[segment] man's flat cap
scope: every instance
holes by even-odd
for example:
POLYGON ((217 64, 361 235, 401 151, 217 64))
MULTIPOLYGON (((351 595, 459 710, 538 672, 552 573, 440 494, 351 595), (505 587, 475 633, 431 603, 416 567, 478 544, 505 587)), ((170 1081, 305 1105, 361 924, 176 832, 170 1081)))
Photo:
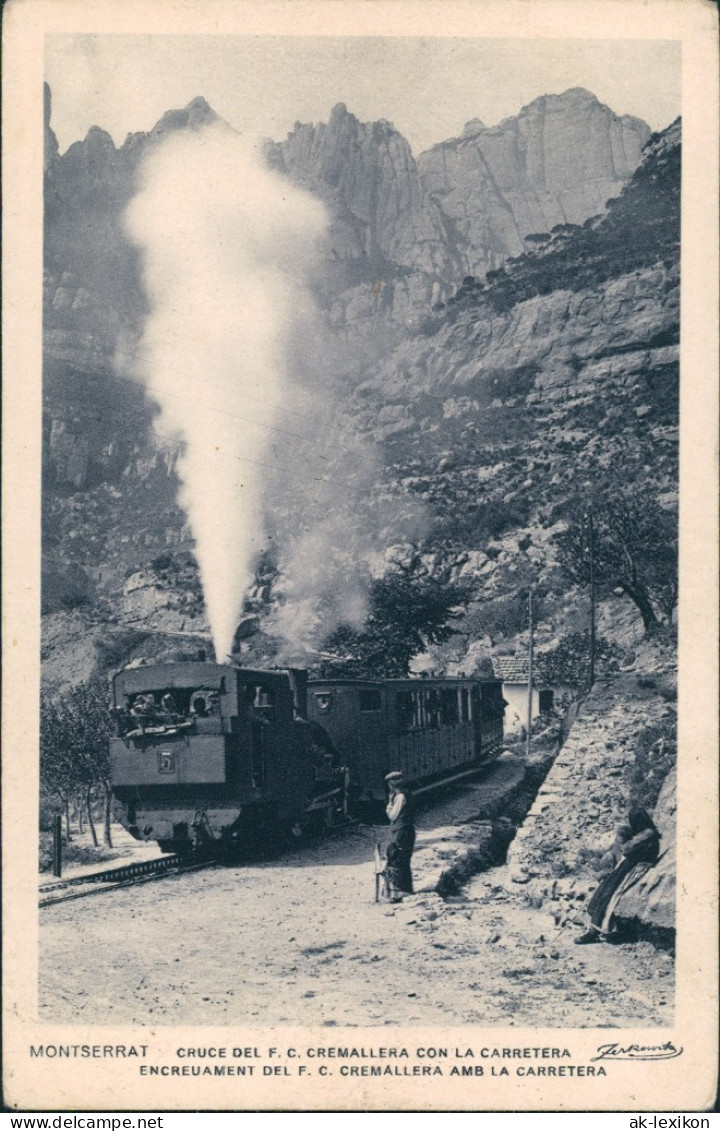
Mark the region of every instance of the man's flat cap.
POLYGON ((404 775, 401 771, 393 771, 385 776, 385 780, 389 782, 403 779, 404 775))

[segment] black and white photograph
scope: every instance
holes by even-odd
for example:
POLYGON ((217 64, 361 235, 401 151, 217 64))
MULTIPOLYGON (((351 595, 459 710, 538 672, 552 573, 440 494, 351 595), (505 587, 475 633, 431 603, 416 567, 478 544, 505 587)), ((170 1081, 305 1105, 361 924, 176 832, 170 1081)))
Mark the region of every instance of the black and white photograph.
POLYGON ((713 1102, 718 992, 711 929, 716 845, 716 364, 715 109, 704 134, 693 66, 716 88, 713 4, 609 3, 585 26, 577 3, 520 5, 514 26, 492 5, 299 3, 289 5, 170 6, 127 9, 9 5, 18 38, 32 43, 32 77, 5 76, 38 113, 10 121, 32 156, 21 179, 33 228, 24 246, 12 226, 29 289, 6 378, 6 541, 5 631, 6 977, 14 1007, 4 1083, 11 1107, 199 1110, 615 1110, 629 1106, 702 1108, 713 1102))

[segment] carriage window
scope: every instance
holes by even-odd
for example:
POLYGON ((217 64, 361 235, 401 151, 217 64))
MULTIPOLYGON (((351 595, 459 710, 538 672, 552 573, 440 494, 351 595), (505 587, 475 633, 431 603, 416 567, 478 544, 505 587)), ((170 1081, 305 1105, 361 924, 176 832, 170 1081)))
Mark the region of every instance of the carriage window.
POLYGON ((324 712, 330 709, 332 702, 332 695, 328 692, 316 692, 314 696, 316 705, 319 710, 324 712))
POLYGON ((424 723, 424 716, 422 698, 421 692, 413 691, 411 695, 413 713, 412 726, 415 730, 423 727, 424 723))
POLYGON ((256 693, 254 702, 254 706, 258 708, 269 708, 274 706, 274 696, 271 690, 264 686, 261 685, 256 688, 256 693))
POLYGON ((466 723, 470 721, 469 694, 467 688, 460 688, 460 717, 462 722, 466 723))
POLYGON ((361 713, 373 713, 382 710, 382 696, 379 690, 371 689, 373 690, 360 690, 359 695, 359 707, 361 713))
POLYGON ((425 725, 429 728, 437 728, 439 724, 440 712, 440 697, 438 692, 434 691, 428 691, 424 693, 425 707, 425 725))
POLYGON ((427 713, 425 709, 425 692, 414 691, 398 691, 395 700, 395 706, 398 730, 412 730, 423 729, 427 724, 427 713))
POLYGON ((395 703, 397 726, 398 730, 403 731, 409 729, 413 723, 413 702, 411 694, 408 692, 402 691, 397 693, 395 703))
POLYGON ((458 707, 458 700, 456 692, 451 689, 445 689, 441 691, 441 721, 443 726, 448 726, 457 725, 459 716, 458 707))

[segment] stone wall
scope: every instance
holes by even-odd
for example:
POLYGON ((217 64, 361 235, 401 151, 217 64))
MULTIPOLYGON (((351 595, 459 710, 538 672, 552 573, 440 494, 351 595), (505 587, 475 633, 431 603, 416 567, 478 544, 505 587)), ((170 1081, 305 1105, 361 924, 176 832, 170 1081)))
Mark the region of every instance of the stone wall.
MULTIPOLYGON (((617 828, 625 822, 630 798, 630 771, 635 761, 634 744, 638 735, 650 725, 671 720, 675 708, 653 689, 644 690, 633 673, 597 685, 582 704, 572 729, 508 854, 509 877, 537 903, 553 905, 559 921, 582 918, 583 907, 605 868, 603 857, 612 845, 617 828)), ((654 927, 673 928, 675 919, 675 773, 667 777, 653 814, 662 834, 661 859, 642 881, 624 896, 617 913, 654 927)))

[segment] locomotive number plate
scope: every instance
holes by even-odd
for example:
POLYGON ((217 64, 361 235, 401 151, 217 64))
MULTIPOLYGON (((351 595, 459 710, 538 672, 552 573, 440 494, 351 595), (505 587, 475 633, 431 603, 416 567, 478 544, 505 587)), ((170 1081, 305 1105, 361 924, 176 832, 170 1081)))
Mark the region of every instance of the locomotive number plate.
POLYGON ((175 753, 172 751, 162 751, 158 753, 158 773, 163 774, 174 773, 176 769, 176 762, 175 753))

